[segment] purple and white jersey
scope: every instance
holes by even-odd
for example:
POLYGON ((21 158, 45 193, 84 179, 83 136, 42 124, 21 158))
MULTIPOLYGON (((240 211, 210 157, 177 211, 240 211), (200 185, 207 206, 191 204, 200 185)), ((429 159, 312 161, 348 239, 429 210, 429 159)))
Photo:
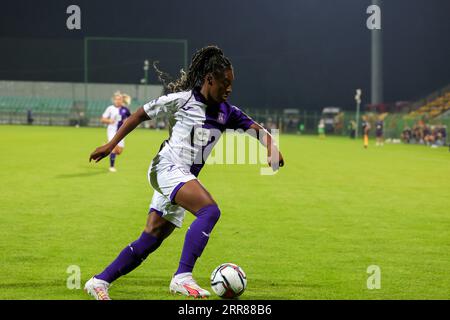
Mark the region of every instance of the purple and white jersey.
POLYGON ((102 116, 104 118, 113 119, 115 123, 108 124, 107 129, 109 135, 110 133, 114 135, 123 123, 127 117, 128 118, 131 115, 130 110, 126 107, 122 106, 120 107, 116 107, 113 105, 111 105, 107 107, 102 116))
POLYGON ((157 157, 162 157, 170 161, 174 164, 184 167, 197 177, 212 149, 219 139, 222 133, 227 129, 239 129, 246 130, 255 122, 238 108, 226 102, 220 104, 207 106, 204 97, 196 90, 192 90, 165 95, 151 101, 143 106, 144 110, 151 119, 161 115, 167 115, 169 122, 169 137, 162 145, 157 157))

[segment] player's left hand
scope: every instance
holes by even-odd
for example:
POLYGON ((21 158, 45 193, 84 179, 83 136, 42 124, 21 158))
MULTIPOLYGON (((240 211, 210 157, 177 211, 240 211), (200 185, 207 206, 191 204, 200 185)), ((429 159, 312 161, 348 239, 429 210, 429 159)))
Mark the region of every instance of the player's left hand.
POLYGON ((96 162, 98 162, 109 155, 112 151, 111 147, 107 144, 105 145, 104 145, 95 149, 95 151, 91 153, 89 160, 90 163, 92 159, 93 160, 96 162))
POLYGON ((277 156, 273 157, 273 156, 269 154, 268 157, 268 165, 272 167, 273 171, 277 171, 279 168, 284 166, 284 161, 283 157, 281 153, 278 149, 275 148, 275 150, 271 151, 277 156))

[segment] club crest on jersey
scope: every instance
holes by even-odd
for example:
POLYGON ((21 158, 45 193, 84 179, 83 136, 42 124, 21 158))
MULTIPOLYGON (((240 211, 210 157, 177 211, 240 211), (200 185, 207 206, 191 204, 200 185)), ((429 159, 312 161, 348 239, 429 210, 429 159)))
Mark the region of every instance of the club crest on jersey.
POLYGON ((217 121, 220 123, 224 124, 225 122, 225 117, 224 113, 220 112, 219 111, 217 121))
POLYGON ((210 136, 210 130, 206 128, 198 127, 197 126, 194 130, 193 141, 194 145, 202 146, 206 146, 208 143, 210 136))

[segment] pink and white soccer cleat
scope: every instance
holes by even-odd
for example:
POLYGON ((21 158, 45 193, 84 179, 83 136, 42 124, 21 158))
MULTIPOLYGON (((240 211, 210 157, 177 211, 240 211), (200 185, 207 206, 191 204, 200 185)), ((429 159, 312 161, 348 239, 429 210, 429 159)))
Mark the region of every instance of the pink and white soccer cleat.
POLYGON ((170 292, 174 294, 181 294, 189 297, 200 298, 207 298, 211 295, 208 291, 200 287, 193 278, 191 273, 183 273, 174 276, 171 281, 170 286, 170 292))
POLYGON ((110 284, 107 282, 93 277, 87 281, 85 285, 84 289, 88 294, 92 296, 97 300, 112 300, 109 296, 108 291, 110 284))

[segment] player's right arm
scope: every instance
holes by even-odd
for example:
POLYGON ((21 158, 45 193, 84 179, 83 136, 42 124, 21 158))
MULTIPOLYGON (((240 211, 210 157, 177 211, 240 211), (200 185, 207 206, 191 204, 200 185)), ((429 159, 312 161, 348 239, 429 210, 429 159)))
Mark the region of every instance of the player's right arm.
POLYGON ((111 112, 110 112, 111 107, 108 107, 102 115, 101 120, 100 118, 101 123, 108 124, 113 124, 115 122, 113 118, 111 116, 111 112))
POLYGON ((108 124, 113 124, 114 122, 114 120, 110 118, 105 118, 103 117, 100 119, 101 123, 108 124))
POLYGON ((89 161, 94 160, 97 162, 106 157, 111 153, 114 148, 125 136, 136 128, 140 124, 144 121, 149 120, 150 118, 145 111, 143 107, 140 107, 137 111, 130 116, 119 129, 113 138, 106 144, 102 146, 97 148, 90 156, 89 161))

